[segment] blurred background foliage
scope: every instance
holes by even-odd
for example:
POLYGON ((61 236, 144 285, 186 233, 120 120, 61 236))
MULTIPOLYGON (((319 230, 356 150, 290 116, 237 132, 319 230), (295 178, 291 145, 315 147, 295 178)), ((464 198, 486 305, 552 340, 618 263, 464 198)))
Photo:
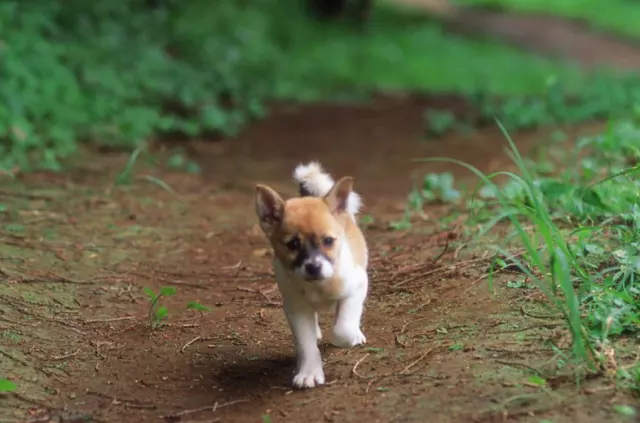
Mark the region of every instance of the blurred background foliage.
POLYGON ((76 151, 79 142, 88 141, 113 148, 133 148, 155 136, 232 136, 253 119, 266 115, 266 100, 309 101, 353 101, 375 92, 454 92, 468 94, 483 92, 506 95, 540 93, 548 89, 550 77, 564 82, 563 89, 570 93, 584 84, 584 75, 574 66, 527 54, 494 40, 472 39, 445 32, 441 22, 376 4, 364 26, 351 19, 314 19, 306 2, 291 0, 216 0, 129 0, 88 2, 79 0, 6 0, 0 3, 0 24, 3 29, 0 44, 0 99, 0 169, 60 169, 60 159, 76 151))

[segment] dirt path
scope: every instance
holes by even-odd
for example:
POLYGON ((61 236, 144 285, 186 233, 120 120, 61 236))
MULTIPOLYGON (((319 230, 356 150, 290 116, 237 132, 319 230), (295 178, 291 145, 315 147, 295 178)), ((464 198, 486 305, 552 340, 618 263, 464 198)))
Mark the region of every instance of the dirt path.
POLYGON ((428 14, 439 18, 446 22, 451 30, 471 35, 487 35, 503 40, 530 51, 573 61, 587 68, 615 68, 628 71, 640 70, 640 49, 638 44, 590 28, 584 24, 561 18, 550 16, 540 16, 455 7, 447 0, 393 0, 393 2, 414 9, 423 10, 428 14))
MULTIPOLYGON (((200 176, 140 165, 133 186, 113 190, 113 182, 128 158, 120 154, 91 155, 71 175, 33 174, 5 184, 0 192, 4 206, 3 289, 0 295, 1 373, 11 375, 19 386, 18 395, 0 400, 0 421, 50 421, 158 422, 162 421, 223 422, 349 422, 353 421, 400 422, 538 421, 547 416, 555 421, 616 421, 604 403, 616 399, 612 391, 577 392, 570 378, 548 376, 549 391, 531 383, 532 367, 558 363, 544 340, 560 340, 564 335, 557 317, 537 319, 530 316, 543 313, 529 289, 508 289, 504 279, 498 286, 498 297, 491 297, 484 282, 487 264, 480 250, 467 250, 463 221, 454 219, 447 231, 437 227, 437 218, 450 214, 446 206, 428 209, 430 220, 417 224, 411 232, 388 231, 386 222, 398 218, 415 170, 445 170, 440 167, 411 167, 408 160, 423 155, 447 155, 470 161, 486 170, 504 165, 503 140, 494 128, 469 136, 421 142, 424 100, 385 100, 366 108, 311 107, 294 113, 283 108, 271 119, 255 126, 235 143, 194 145, 192 153, 205 169, 200 176), (271 274, 267 244, 255 226, 251 200, 253 183, 262 180, 292 194, 289 176, 295 162, 318 157, 334 174, 353 174, 375 223, 365 228, 372 252, 372 289, 364 322, 368 346, 345 351, 322 345, 329 385, 309 392, 291 392, 289 386, 293 364, 292 345, 271 274), (151 331, 144 287, 157 291, 163 286, 175 286, 177 293, 161 302, 168 310, 167 325, 151 331), (151 175, 169 184, 179 195, 165 191, 144 175, 151 175), (204 315, 185 306, 193 300, 212 308, 204 315)), ((524 150, 534 147, 542 134, 517 136, 524 150)))

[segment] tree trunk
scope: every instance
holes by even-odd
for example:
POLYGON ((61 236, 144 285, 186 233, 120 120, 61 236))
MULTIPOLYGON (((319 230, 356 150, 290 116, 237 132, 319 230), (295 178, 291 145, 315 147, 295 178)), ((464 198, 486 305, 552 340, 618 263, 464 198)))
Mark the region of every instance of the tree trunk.
POLYGON ((307 0, 308 7, 312 14, 318 19, 326 21, 335 20, 347 15, 347 18, 352 20, 357 24, 361 26, 365 24, 369 19, 370 14, 372 7, 372 0, 307 0))
POLYGON ((315 17, 321 20, 334 20, 340 17, 344 13, 347 4, 347 0, 308 0, 308 5, 311 12, 315 17))

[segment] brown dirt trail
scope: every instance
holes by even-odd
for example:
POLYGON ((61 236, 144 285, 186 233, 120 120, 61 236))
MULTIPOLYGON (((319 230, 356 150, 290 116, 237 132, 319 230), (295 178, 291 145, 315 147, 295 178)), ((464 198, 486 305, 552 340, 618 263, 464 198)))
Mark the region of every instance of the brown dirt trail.
POLYGON ((636 71, 640 69, 640 50, 637 43, 590 28, 584 23, 547 15, 530 15, 454 6, 450 0, 388 0, 394 3, 415 10, 420 10, 445 22, 451 30, 471 35, 490 36, 510 43, 521 48, 542 54, 569 60, 587 68, 613 68, 625 71, 636 71))

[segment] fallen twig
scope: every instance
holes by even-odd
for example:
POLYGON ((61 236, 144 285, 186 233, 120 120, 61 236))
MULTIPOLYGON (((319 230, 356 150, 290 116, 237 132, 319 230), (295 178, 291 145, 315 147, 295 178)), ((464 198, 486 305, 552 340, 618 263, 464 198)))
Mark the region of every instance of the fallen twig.
POLYGON ((111 400, 114 405, 122 404, 126 407, 144 409, 155 409, 157 405, 145 403, 135 400, 128 400, 120 399, 116 397, 95 391, 87 390, 85 394, 103 398, 111 400))
POLYGON ((103 323, 120 321, 127 320, 132 320, 138 318, 135 316, 125 316, 121 317, 112 318, 98 319, 92 319, 86 320, 82 323, 88 324, 95 323, 103 323))
POLYGON ((535 314, 525 310, 524 306, 521 306, 520 309, 522 314, 531 317, 539 319, 558 319, 564 317, 561 315, 547 315, 535 314))
POLYGON ((558 326, 565 324, 567 322, 561 321, 557 322, 542 324, 534 325, 516 329, 504 330, 499 330, 491 332, 486 333, 498 333, 502 334, 509 333, 518 333, 534 329, 552 329, 558 326))
POLYGON ((72 357, 76 356, 78 354, 79 350, 74 351, 76 352, 68 353, 63 355, 57 356, 52 356, 51 359, 57 361, 66 359, 72 357))
POLYGON ((436 347, 433 347, 429 349, 417 359, 408 365, 399 372, 399 374, 404 374, 422 360, 432 352, 435 348, 436 347))
POLYGON ((187 347, 198 341, 204 341, 211 340, 214 338, 210 338, 201 336, 198 336, 196 337, 185 344, 182 347, 180 351, 182 353, 184 353, 187 347))
POLYGON ((355 363, 352 369, 352 373, 359 378, 367 380, 369 378, 360 374, 357 371, 357 367, 371 354, 367 353, 360 359, 355 363))

